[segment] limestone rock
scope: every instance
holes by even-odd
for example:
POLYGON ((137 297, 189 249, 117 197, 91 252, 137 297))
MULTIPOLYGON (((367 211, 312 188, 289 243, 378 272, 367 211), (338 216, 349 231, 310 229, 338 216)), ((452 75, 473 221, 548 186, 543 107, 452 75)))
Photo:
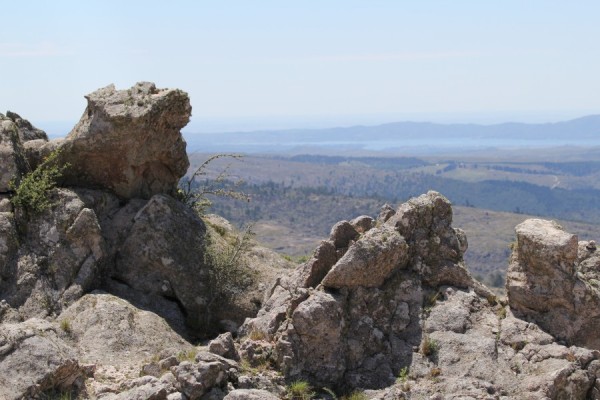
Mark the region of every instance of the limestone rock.
POLYGON ((582 246, 579 256, 577 236, 566 232, 554 222, 535 219, 529 219, 516 227, 517 239, 507 274, 507 289, 509 304, 517 315, 532 319, 542 328, 558 339, 569 343, 596 349, 600 349, 600 338, 595 334, 600 326, 600 290, 594 284, 597 272, 593 272, 597 260, 594 252, 582 246))
POLYGON ((47 321, 34 318, 24 322, 15 324, 5 323, 0 325, 0 398, 9 400, 27 398, 38 398, 44 392, 55 389, 60 391, 80 387, 83 381, 84 371, 78 364, 75 351, 60 338, 57 332, 57 328, 47 321))
POLYGON ((173 194, 179 180, 186 172, 189 164, 180 130, 188 123, 191 111, 189 99, 186 93, 180 90, 166 89, 157 89, 153 83, 142 82, 127 90, 116 90, 113 84, 87 95, 88 105, 81 119, 69 134, 62 145, 63 153, 63 161, 71 164, 65 175, 66 184, 75 186, 108 189, 125 198, 150 198, 153 194, 166 193, 173 194))

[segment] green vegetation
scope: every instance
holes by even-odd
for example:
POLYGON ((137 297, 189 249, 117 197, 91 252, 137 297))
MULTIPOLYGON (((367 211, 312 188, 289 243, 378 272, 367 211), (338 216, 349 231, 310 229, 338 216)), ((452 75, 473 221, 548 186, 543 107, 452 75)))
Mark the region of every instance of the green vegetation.
POLYGON ((342 397, 342 400, 368 400, 368 397, 364 392, 360 391, 355 391, 347 395, 342 397))
POLYGON ((248 265, 246 255, 250 247, 253 234, 250 225, 245 230, 235 237, 219 236, 219 240, 209 234, 205 237, 207 244, 205 248, 204 259, 208 272, 207 287, 208 291, 207 296, 208 300, 205 315, 206 323, 210 323, 212 316, 211 312, 215 303, 225 307, 233 303, 236 297, 253 283, 255 275, 248 265))
POLYGON ((312 398, 315 394, 312 389, 309 383, 305 381, 301 380, 296 380, 298 381, 293 382, 287 386, 286 394, 289 400, 308 400, 312 398))
POLYGON ((403 384, 407 382, 409 374, 409 368, 406 366, 401 369, 398 377, 398 381, 403 384))
POLYGON ((186 361, 190 362, 194 362, 197 354, 197 350, 198 349, 194 348, 186 351, 180 351, 176 356, 178 361, 181 362, 186 361))
POLYGON ((60 322, 60 327, 65 333, 70 334, 72 333, 72 327, 69 319, 62 319, 60 322))
POLYGON ((236 189, 242 182, 241 180, 237 182, 232 182, 228 180, 230 176, 229 171, 230 166, 226 166, 217 176, 206 180, 207 170, 210 164, 219 159, 224 158, 239 159, 243 156, 235 154, 218 154, 209 157, 195 170, 187 180, 181 180, 177 194, 179 199, 201 215, 206 213, 207 210, 212 204, 209 196, 223 197, 233 199, 249 201, 249 196, 236 189), (199 183, 202 179, 204 183, 199 183))
POLYGON ((14 193, 11 199, 12 204, 16 207, 32 213, 40 213, 52 206, 49 196, 50 191, 55 188, 65 169, 70 165, 60 163, 60 150, 56 150, 49 154, 41 164, 33 171, 27 174, 20 180, 16 178, 11 182, 11 187, 14 193))
POLYGON ((438 350, 438 342, 428 336, 425 336, 422 341, 421 346, 421 352, 424 356, 428 357, 432 356, 436 354, 438 350))

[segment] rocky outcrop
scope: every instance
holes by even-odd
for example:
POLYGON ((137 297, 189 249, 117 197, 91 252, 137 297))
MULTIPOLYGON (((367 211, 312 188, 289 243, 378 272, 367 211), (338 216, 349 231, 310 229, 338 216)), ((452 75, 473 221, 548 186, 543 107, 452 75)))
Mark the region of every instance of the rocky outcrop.
POLYGON ((204 260, 204 253, 206 228, 201 219, 188 207, 167 195, 155 195, 136 213, 126 237, 120 247, 114 268, 109 271, 110 277, 118 282, 127 285, 130 297, 141 303, 146 297, 150 303, 155 298, 175 299, 187 316, 187 324, 194 330, 204 330, 206 309, 208 295, 207 280, 208 268, 204 260))
POLYGON ((27 161, 23 144, 25 141, 38 136, 45 138, 45 133, 35 128, 27 121, 22 119, 16 114, 8 112, 6 117, 0 113, 0 193, 11 191, 10 182, 15 179, 19 179, 30 170, 27 161))
POLYGON ((8 400, 42 398, 43 393, 55 390, 60 391, 74 388, 82 388, 86 370, 78 363, 76 351, 60 339, 59 330, 56 326, 44 320, 33 318, 21 323, 6 323, 0 324, 0 398, 8 400))
POLYGON ((275 341, 276 362, 289 379, 307 379, 316 385, 340 388, 365 388, 382 387, 392 384, 402 367, 409 365, 413 355, 412 348, 419 345, 423 334, 420 319, 425 308, 424 297, 435 296, 436 286, 447 284, 466 289, 472 288, 491 298, 491 293, 472 279, 462 264, 462 255, 466 247, 464 235, 451 227, 452 216, 450 202, 434 191, 401 205, 396 213, 379 226, 369 229, 359 237, 350 223, 339 223, 332 230, 332 237, 318 248, 313 259, 309 261, 288 279, 281 278, 271 290, 271 295, 255 319, 248 320, 242 328, 242 332, 248 334, 259 332, 275 341), (322 276, 317 284, 313 281, 322 276))
POLYGON ((556 222, 537 219, 529 219, 516 227, 517 236, 507 275, 506 287, 510 306, 516 314, 536 322, 542 328, 558 339, 570 344, 596 349, 600 349, 600 337, 596 334, 600 328, 600 290, 598 278, 600 262, 595 246, 586 242, 578 243, 577 236, 566 232, 556 222))
POLYGON ((107 189, 124 198, 149 198, 153 195, 161 193, 173 194, 180 178, 186 173, 189 163, 185 150, 186 145, 179 131, 188 123, 191 112, 189 98, 184 91, 173 89, 157 89, 153 83, 142 82, 126 90, 116 90, 113 84, 87 95, 88 105, 81 119, 61 145, 63 152, 63 161, 70 164, 65 177, 66 184, 75 186, 107 189))
POLYGON ((0 248, 0 292, 4 301, 18 312, 18 318, 43 317, 55 314, 68 305, 99 284, 99 272, 106 255, 105 242, 94 210, 87 208, 76 193, 67 189, 58 189, 51 194, 52 207, 44 212, 30 217, 26 226, 21 228, 21 233, 17 229, 17 223, 12 213, 0 213, 0 230, 2 234, 0 241, 6 244, 0 248), (17 248, 17 237, 19 244, 17 248))

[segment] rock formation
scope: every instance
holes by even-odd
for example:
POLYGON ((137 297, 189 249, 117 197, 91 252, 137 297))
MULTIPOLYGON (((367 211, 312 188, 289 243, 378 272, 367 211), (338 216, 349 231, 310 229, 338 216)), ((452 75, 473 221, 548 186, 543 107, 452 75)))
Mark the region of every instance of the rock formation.
POLYGON ((510 306, 516 314, 534 321, 543 329, 558 339, 568 343, 593 349, 600 350, 600 337, 597 333, 600 329, 600 258, 594 245, 590 246, 588 242, 578 242, 577 236, 566 232, 554 222, 536 219, 529 219, 516 227, 517 238, 507 274, 507 292, 510 306))
POLYGON ((237 236, 230 224, 216 215, 201 217, 171 195, 188 164, 180 131, 191 114, 187 94, 178 90, 156 89, 152 83, 142 83, 121 92, 110 86, 89 95, 87 112, 65 140, 48 141, 46 135, 14 112, 0 117, 0 399, 41 399, 72 395, 82 399, 126 400, 271 399, 292 397, 286 386, 298 379, 308 381, 316 397, 329 399, 358 390, 373 399, 600 399, 600 342, 598 338, 600 261, 594 242, 581 242, 551 221, 529 220, 517 227, 517 238, 507 277, 508 300, 501 299, 471 277, 462 259, 468 246, 465 232, 453 227, 450 201, 433 191, 393 208, 385 204, 377 220, 365 215, 333 225, 329 238, 320 243, 310 260, 291 271, 281 257, 253 243, 243 260, 255 278, 229 299, 215 298, 210 251, 229 248, 237 236), (49 192, 50 207, 39 212, 24 212, 11 204, 12 179, 25 177, 54 149, 60 149, 61 161, 70 163, 61 186, 49 192), (190 340, 215 334, 207 347, 193 345, 190 340))
POLYGON ((189 164, 185 150, 186 145, 179 132, 188 122, 192 111, 187 94, 181 90, 157 89, 153 83, 142 82, 127 90, 116 90, 113 84, 87 95, 88 105, 81 119, 67 137, 62 145, 64 161, 71 165, 66 176, 66 183, 70 185, 112 190, 118 196, 128 198, 150 198, 153 194, 164 193, 173 194, 179 180, 186 172, 189 164))

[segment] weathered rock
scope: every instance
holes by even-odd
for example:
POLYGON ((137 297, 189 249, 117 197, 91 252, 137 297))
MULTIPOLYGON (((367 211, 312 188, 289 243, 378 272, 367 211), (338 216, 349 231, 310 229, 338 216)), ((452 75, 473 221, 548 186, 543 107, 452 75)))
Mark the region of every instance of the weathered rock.
POLYGON ((385 227, 372 229, 359 239, 344 255, 327 274, 323 279, 321 283, 326 287, 336 288, 361 286, 366 287, 376 287, 381 286, 394 270, 405 268, 409 258, 408 246, 400 234, 390 227, 385 227))
POLYGON ((23 148, 22 142, 19 136, 19 129, 16 123, 11 119, 0 114, 0 193, 11 190, 10 184, 13 179, 20 179, 23 175, 29 171, 29 166, 25 157, 25 152, 23 148))
POLYGON ((517 239, 507 274, 507 290, 509 303, 515 314, 532 319, 542 328, 558 339, 569 343, 596 349, 600 349, 600 339, 596 333, 600 327, 600 291, 597 285, 597 272, 593 272, 597 261, 595 251, 591 251, 584 245, 579 248, 576 235, 569 234, 554 222, 535 219, 529 219, 516 227, 517 239), (581 251, 578 257, 578 247, 581 251))
POLYGON ((204 261, 205 234, 206 230, 204 223, 193 211, 171 197, 164 195, 156 195, 135 215, 133 224, 119 250, 115 268, 109 272, 111 278, 128 286, 132 301, 140 302, 145 298, 151 307, 155 299, 175 299, 187 315, 188 326, 202 332, 210 321, 206 319, 209 289, 206 285, 208 271, 204 261))
POLYGON ((349 222, 354 227, 356 231, 360 234, 366 233, 368 231, 374 226, 375 222, 372 217, 364 215, 356 218, 349 222))
POLYGON ((226 386, 229 378, 229 373, 230 365, 219 360, 208 360, 204 361, 197 358, 197 362, 193 363, 189 362, 183 362, 177 366, 171 369, 177 381, 175 385, 178 391, 182 393, 190 400, 197 400, 214 388, 226 386))
MULTIPOLYGON (((96 215, 91 209, 87 208, 75 192, 65 189, 57 189, 50 193, 51 208, 33 216, 28 220, 26 232, 19 237, 20 244, 17 256, 9 245, 7 253, 0 250, 0 254, 8 254, 4 259, 4 266, 0 271, 0 298, 4 299, 13 307, 18 309, 22 318, 37 316, 42 317, 60 312, 62 308, 70 304, 99 284, 99 276, 105 257, 105 245, 96 215)), ((0 219, 10 226, 11 217, 3 213, 0 219)), ((8 244, 17 233, 13 231, 12 237, 8 232, 8 244)))
POLYGON ((334 225, 331 231, 329 240, 332 241, 336 249, 341 249, 349 247, 350 242, 358 238, 359 234, 353 226, 347 221, 341 221, 334 225))
POLYGON ((164 193, 173 194, 179 180, 186 172, 189 164, 180 130, 188 123, 191 111, 189 99, 186 93, 180 90, 166 89, 157 89, 153 83, 139 83, 127 90, 116 90, 113 84, 87 95, 88 105, 81 119, 67 137, 62 145, 64 161, 70 164, 65 176, 66 183, 75 186, 108 189, 122 197, 129 198, 139 197, 148 198, 155 194, 164 193))
POLYGON ((37 398, 43 392, 55 389, 61 391, 82 386, 84 372, 77 362, 75 351, 61 340, 54 325, 46 321, 38 319, 32 319, 18 324, 0 323, 0 398, 9 400, 27 398, 37 398))
POLYGON ((335 246, 331 240, 321 242, 314 252, 310 260, 303 264, 300 274, 301 275, 299 283, 301 287, 316 287, 327 274, 337 261, 338 257, 335 246))
POLYGON ((103 400, 166 400, 168 399, 167 395, 175 390, 173 386, 152 376, 144 376, 128 382, 120 388, 120 393, 102 397, 103 400))
POLYGON ((24 119, 19 115, 11 111, 7 111, 6 117, 14 122, 17 128, 20 141, 23 143, 33 140, 48 140, 48 136, 44 131, 33 126, 28 120, 24 119))
MULTIPOLYGON (((241 329, 242 333, 260 332, 277 343, 273 361, 281 368, 288 380, 307 379, 317 387, 324 386, 339 388, 374 388, 390 385, 411 356, 413 347, 418 346, 422 335, 421 314, 427 305, 423 303, 423 297, 432 297, 431 289, 448 283, 491 296, 491 292, 472 279, 462 264, 462 255, 466 245, 462 232, 453 229, 450 202, 438 193, 430 192, 399 207, 398 211, 385 224, 371 229, 359 237, 347 222, 338 223, 331 232, 332 247, 349 246, 342 257, 329 267, 334 257, 323 243, 313 259, 288 277, 279 280, 270 292, 270 296, 256 318, 248 320, 241 329), (328 269, 327 275, 318 282, 315 278, 328 269), (324 267, 313 268, 322 258, 324 267), (317 289, 306 289, 308 282, 317 289)), ((455 314, 461 318, 452 329, 461 331, 467 328, 468 309, 460 308, 455 314)))
POLYGON ((224 398, 224 400, 278 400, 279 397, 267 391, 258 389, 237 389, 228 393, 224 398))
POLYGON ((80 353, 80 360, 87 363, 94 363, 118 365, 135 365, 160 354, 173 354, 193 348, 183 338, 174 332, 162 318, 151 312, 138 309, 126 301, 106 293, 94 292, 84 296, 61 313, 58 317, 57 321, 68 321, 70 328, 68 336, 80 353))
POLYGON ((379 223, 384 223, 396 213, 396 210, 390 205, 386 203, 382 207, 378 216, 377 221, 379 223))
POLYGON ((220 356, 234 360, 239 361, 240 357, 235 347, 232 334, 229 331, 220 335, 215 339, 209 342, 209 351, 220 356))

